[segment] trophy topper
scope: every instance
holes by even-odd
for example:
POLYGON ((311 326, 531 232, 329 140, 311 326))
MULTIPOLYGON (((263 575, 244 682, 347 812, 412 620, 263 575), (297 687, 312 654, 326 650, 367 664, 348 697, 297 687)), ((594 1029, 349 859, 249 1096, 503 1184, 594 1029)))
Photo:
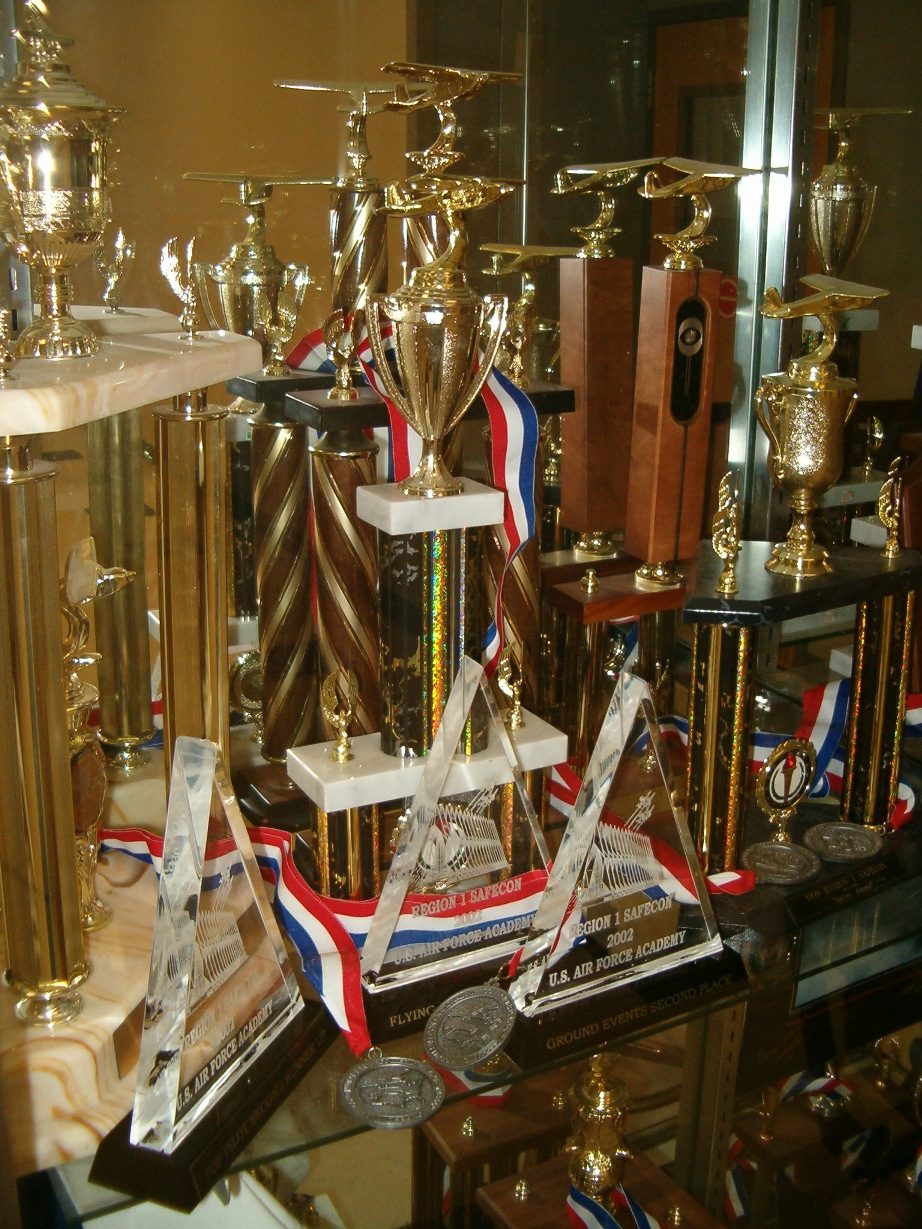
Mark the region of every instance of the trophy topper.
POLYGON ((808 353, 791 361, 788 368, 790 378, 801 380, 812 386, 822 387, 837 375, 835 367, 830 360, 837 344, 840 314, 858 310, 889 294, 888 290, 849 282, 819 274, 811 274, 800 279, 804 284, 818 293, 784 304, 778 290, 772 286, 766 290, 760 310, 763 315, 770 318, 790 319, 814 316, 819 320, 823 335, 816 347, 808 353))
POLYGON ((712 522, 712 545, 716 555, 724 561, 724 567, 718 580, 717 591, 725 595, 732 595, 738 591, 735 574, 736 561, 740 550, 740 518, 739 494, 735 484, 732 471, 728 471, 720 481, 718 497, 718 507, 712 522))
POLYGON ((488 243, 481 245, 481 250, 492 255, 492 264, 484 273, 499 277, 518 273, 522 278, 522 293, 509 309, 501 346, 500 367, 518 387, 524 387, 528 382, 528 376, 534 367, 535 336, 538 326, 534 271, 561 257, 578 255, 578 249, 567 247, 488 243), (504 262, 503 257, 511 258, 504 262))
POLYGON ((336 739, 330 755, 331 760, 338 763, 346 763, 353 758, 348 728, 354 716, 358 697, 358 683, 355 673, 350 669, 340 668, 326 676, 321 686, 321 704, 323 716, 336 733, 336 739))
POLYGON ((189 239, 185 249, 185 268, 184 272, 178 250, 178 238, 174 236, 165 243, 161 251, 160 271, 182 304, 182 312, 179 318, 179 323, 188 341, 197 337, 199 332, 198 303, 195 286, 194 259, 195 238, 189 239))
POLYGON ((707 195, 733 186, 744 176, 758 174, 759 170, 708 163, 676 157, 663 160, 663 166, 680 173, 680 178, 664 184, 656 171, 649 171, 639 194, 648 199, 671 199, 677 197, 688 197, 694 209, 692 220, 687 227, 675 234, 663 233, 654 236, 671 251, 661 266, 667 269, 703 269, 703 261, 696 255, 697 249, 715 241, 716 236, 705 235, 712 211, 707 195))
POLYGON ((882 485, 877 502, 878 518, 887 530, 887 539, 881 554, 888 559, 896 558, 900 553, 899 537, 903 482, 906 465, 904 456, 898 455, 890 465, 887 478, 882 485))
POLYGON ((364 173, 371 157, 366 136, 366 121, 369 116, 382 113, 396 97, 396 85, 381 82, 300 80, 278 80, 273 83, 280 88, 335 94, 347 97, 351 102, 351 106, 342 104, 336 109, 347 115, 347 138, 345 157, 348 168, 347 173, 335 183, 335 187, 369 187, 374 181, 364 173))
POLYGON ((109 314, 120 314, 121 287, 136 253, 135 244, 127 240, 120 226, 114 238, 111 258, 107 253, 101 240, 94 254, 95 267, 105 281, 102 298, 109 314))
POLYGON ((245 208, 247 231, 242 242, 243 246, 260 249, 266 246, 266 223, 265 208, 275 186, 289 185, 306 186, 331 186, 333 181, 329 179, 308 178, 295 175, 283 175, 261 176, 235 172, 218 173, 200 172, 185 172, 183 180, 236 184, 239 188, 237 197, 224 197, 221 202, 245 208))
POLYGON ((554 194, 595 193, 599 198, 600 211, 596 219, 588 225, 571 229, 586 240, 586 245, 575 253, 583 258, 599 258, 615 255, 609 241, 622 229, 613 225, 615 206, 614 191, 628 185, 646 168, 655 166, 663 161, 659 156, 620 162, 570 165, 558 171, 555 177, 554 194))
POLYGON ((510 84, 522 82, 523 74, 515 72, 499 72, 407 62, 391 61, 381 70, 405 78, 396 87, 394 99, 385 104, 386 109, 407 112, 433 108, 436 112, 440 127, 436 140, 424 151, 407 152, 407 157, 428 174, 438 174, 459 161, 463 155, 454 148, 457 126, 454 103, 475 93, 488 84, 510 84))
POLYGON ((468 211, 489 205, 521 186, 521 181, 468 176, 424 175, 390 183, 386 188, 384 210, 398 216, 422 216, 438 214, 444 221, 448 234, 445 250, 432 262, 414 270, 412 276, 417 284, 459 284, 465 281, 462 267, 468 244, 465 215, 468 211))

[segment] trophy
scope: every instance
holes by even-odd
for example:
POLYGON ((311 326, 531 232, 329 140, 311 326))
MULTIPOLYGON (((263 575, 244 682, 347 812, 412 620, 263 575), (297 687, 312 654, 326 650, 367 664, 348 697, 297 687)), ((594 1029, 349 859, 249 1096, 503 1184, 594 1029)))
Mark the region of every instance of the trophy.
POLYGON ((525 387, 538 378, 541 365, 537 343, 539 322, 536 303, 535 271, 557 258, 577 255, 577 250, 571 247, 486 243, 480 249, 492 255, 492 266, 482 272, 498 277, 518 273, 522 278, 522 293, 509 309, 496 365, 519 387, 525 387), (511 258, 504 263, 503 256, 511 258))
POLYGON ((798 577, 820 576, 832 570, 827 550, 815 541, 811 517, 819 496, 836 482, 843 468, 843 431, 858 401, 856 381, 840 377, 831 357, 837 341, 837 315, 859 309, 886 295, 888 291, 817 275, 800 279, 816 293, 786 305, 775 288, 767 289, 760 311, 769 318, 789 319, 818 316, 824 334, 814 350, 790 363, 786 372, 764 376, 755 394, 755 413, 770 442, 769 467, 773 482, 791 499, 792 521, 785 543, 776 544, 765 566, 770 571, 798 577))
POLYGON ((118 228, 113 242, 112 255, 108 255, 101 241, 94 255, 95 267, 104 280, 104 286, 102 298, 107 310, 111 314, 121 313, 121 286, 134 259, 136 249, 134 243, 127 240, 122 229, 118 228))
POLYGON ((290 284, 301 301, 309 283, 308 270, 302 265, 281 263, 266 238, 265 208, 275 185, 328 185, 330 181, 291 176, 257 177, 243 174, 187 172, 184 179, 233 184, 238 186, 238 198, 225 198, 224 203, 234 204, 246 210, 247 230, 242 240, 232 246, 226 257, 214 264, 196 263, 194 267, 196 283, 210 327, 254 337, 263 345, 264 357, 268 357, 268 341, 259 306, 262 295, 268 298, 271 308, 270 319, 275 319, 280 289, 290 284), (209 280, 217 287, 220 311, 216 311, 209 296, 209 280))
POLYGON ((756 802, 775 828, 771 839, 751 845, 743 852, 742 864, 755 872, 760 883, 783 884, 801 884, 820 870, 820 859, 813 851, 791 842, 789 825, 797 807, 808 795, 815 779, 817 767, 816 751, 812 743, 803 738, 793 737, 781 741, 767 756, 756 779, 756 802))
POLYGON ((718 506, 712 521, 712 545, 715 553, 723 562, 723 568, 716 587, 718 593, 729 596, 738 592, 735 570, 740 548, 740 535, 741 518, 738 490, 734 482, 732 471, 728 471, 722 478, 719 485, 718 506))
POLYGON ((5 192, 2 213, 2 232, 13 252, 39 276, 40 317, 21 332, 16 348, 17 356, 59 359, 97 354, 100 345, 90 329, 72 316, 70 270, 92 254, 110 215, 105 166, 111 123, 123 113, 107 106, 74 80, 67 65, 60 60, 62 48, 73 40, 56 37, 42 18, 43 5, 27 4, 21 26, 13 33, 22 50, 14 75, 0 87, 0 172, 5 192))
MULTIPOLYGON (((486 84, 519 83, 522 79, 522 73, 498 72, 406 62, 388 62, 382 71, 401 76, 405 79, 396 86, 394 98, 386 105, 386 109, 406 113, 433 108, 439 122, 439 132, 434 142, 423 151, 408 152, 407 158, 419 167, 424 177, 439 176, 464 157, 454 146, 458 128, 454 104, 478 91, 486 84)), ((443 251, 448 240, 444 227, 444 220, 438 212, 427 214, 407 215, 405 219, 405 268, 430 263, 443 251)))
POLYGON ((877 187, 865 181, 851 159, 852 132, 862 117, 912 113, 906 108, 836 108, 817 110, 818 127, 834 131, 838 143, 834 160, 823 167, 821 173, 810 185, 808 218, 811 244, 819 257, 824 274, 837 277, 864 240, 875 205, 877 187))
POLYGON ((436 176, 403 181, 387 186, 386 208, 399 216, 420 217, 435 213, 443 219, 448 236, 447 248, 437 260, 413 270, 409 282, 388 296, 372 296, 368 303, 368 330, 378 372, 388 396, 422 439, 422 456, 414 473, 400 487, 405 495, 433 498, 461 493, 462 485, 451 476, 442 458, 443 437, 458 423, 480 391, 496 359, 506 315, 507 299, 497 294, 481 298, 467 284, 462 265, 467 245, 464 213, 491 203, 512 190, 515 184, 478 178, 436 176), (397 364, 403 388, 399 389, 387 363, 382 332, 382 315, 392 322, 397 364))
POLYGON ((702 269, 704 265, 697 253, 700 248, 716 241, 716 236, 705 234, 712 214, 707 194, 734 186, 741 177, 758 173, 755 169, 706 163, 675 157, 664 161, 662 165, 680 173, 680 178, 664 184, 656 171, 648 171, 641 193, 645 198, 657 200, 687 197, 693 208, 693 217, 685 228, 675 233, 659 233, 654 237, 669 249, 670 254, 664 260, 662 268, 676 270, 702 269))
POLYGON ((599 213, 591 223, 571 229, 585 240, 584 246, 577 254, 584 259, 594 259, 615 255, 610 240, 622 230, 613 225, 615 213, 615 190, 629 185, 642 170, 656 165, 662 161, 659 156, 621 162, 574 165, 563 168, 557 172, 553 191, 555 195, 593 193, 599 197, 599 213))

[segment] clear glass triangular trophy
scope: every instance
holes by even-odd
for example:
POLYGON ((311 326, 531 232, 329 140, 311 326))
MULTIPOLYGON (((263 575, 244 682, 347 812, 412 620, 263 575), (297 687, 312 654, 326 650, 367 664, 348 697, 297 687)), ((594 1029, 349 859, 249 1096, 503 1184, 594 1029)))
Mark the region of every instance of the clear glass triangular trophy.
POLYGON ((504 725, 481 666, 466 656, 461 664, 411 804, 361 953, 362 982, 368 990, 379 990, 479 963, 498 965, 518 948, 527 932, 547 877, 548 849, 523 779, 513 742, 504 725), (469 756, 463 754, 467 716, 479 692, 489 712, 489 744, 486 750, 469 756))
POLYGON ((170 1154, 304 1007, 276 920, 265 896, 260 873, 239 808, 215 743, 181 736, 175 742, 149 978, 130 1137, 131 1142, 170 1154))
POLYGON ((677 805, 670 766, 646 682, 623 671, 612 698, 509 992, 519 1010, 528 1015, 721 950, 722 944, 682 809, 677 805))

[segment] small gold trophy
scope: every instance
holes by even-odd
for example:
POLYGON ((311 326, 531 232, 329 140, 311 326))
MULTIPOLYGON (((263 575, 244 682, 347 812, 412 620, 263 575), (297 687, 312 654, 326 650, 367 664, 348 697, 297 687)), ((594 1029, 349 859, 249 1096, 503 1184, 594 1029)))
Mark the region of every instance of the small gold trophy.
POLYGON ((789 827, 791 818, 812 787, 817 767, 816 752, 812 742, 793 736, 782 741, 767 755, 756 779, 756 802, 775 828, 770 840, 756 843, 745 849, 742 856, 743 865, 756 872, 759 882, 775 884, 796 884, 811 878, 820 868, 820 858, 809 849, 791 842, 789 827))
POLYGON ((534 272, 555 258, 578 255, 576 248, 535 245, 511 245, 496 243, 481 244, 481 250, 492 254, 492 265, 483 272, 499 277, 517 273, 522 276, 522 293, 509 309, 496 365, 519 387, 524 387, 537 377, 538 363, 536 341, 538 326, 534 272), (511 258, 503 264, 504 255, 511 258))
POLYGON ((705 266, 696 251, 716 240, 715 236, 706 234, 712 211, 707 195, 733 186, 743 177, 759 173, 754 169, 707 163, 675 157, 663 161, 663 166, 680 173, 680 178, 664 184, 656 171, 648 171, 640 193, 644 198, 656 200, 688 197, 693 209, 693 217, 685 228, 675 233, 660 233, 654 236, 670 250, 663 262, 662 268, 676 270, 700 269, 705 266))
POLYGON ((887 537, 885 545, 881 553, 886 559, 895 559, 900 553, 899 535, 903 480, 906 460, 901 456, 896 456, 890 466, 887 478, 881 488, 877 505, 878 517, 887 530, 887 537))
POLYGON ((469 177, 425 176, 389 184, 386 194, 387 210, 400 216, 423 216, 437 213, 444 222, 448 236, 446 251, 436 260, 413 270, 408 283, 386 296, 372 296, 368 303, 368 331, 379 375, 389 397, 424 442, 419 467, 401 487, 404 494, 431 498, 461 493, 462 485, 452 477, 442 458, 442 440, 456 426, 482 388, 495 361, 505 322, 507 299, 502 295, 479 296, 468 286, 462 266, 467 246, 465 212, 492 203, 517 186, 507 182, 469 177), (382 315, 392 322, 396 359, 403 389, 399 389, 391 373, 384 349, 382 315))
POLYGON ((591 1058, 587 1067, 580 1075, 570 1092, 573 1130, 564 1147, 564 1154, 569 1156, 569 1178, 577 1188, 596 1198, 605 1196, 613 1187, 621 1182, 625 1161, 631 1158, 632 1154, 624 1139, 624 1120, 628 1104, 628 1088, 617 1073, 620 1058, 614 1053, 599 1053, 591 1058))
POLYGON ((104 280, 102 298, 108 313, 119 314, 122 310, 120 306, 122 285, 133 262, 136 252, 135 244, 127 240, 120 226, 113 240, 111 255, 108 254, 101 241, 94 254, 95 267, 104 280))
POLYGON ((765 566, 769 571, 801 578, 825 574, 832 570, 827 550, 815 541, 811 517, 818 497, 837 481, 843 469, 843 431, 858 401, 856 381, 839 376, 831 357, 836 345, 839 313, 860 309, 889 293, 885 290, 846 282, 818 274, 800 279, 816 293, 785 305, 775 287, 766 291, 760 312, 770 318, 790 319, 817 316, 824 334, 814 350, 790 363, 786 373, 765 375, 755 393, 755 413, 769 440, 769 469, 773 482, 791 498, 792 520, 786 541, 775 546, 765 566))
POLYGON ((615 190, 629 185, 643 171, 660 163, 661 157, 650 157, 622 162, 572 165, 557 171, 553 192, 558 195, 578 193, 583 194, 593 193, 599 197, 599 215, 589 224, 572 229, 585 240, 584 246, 575 253, 581 258, 592 259, 613 256, 615 252, 609 241, 622 230, 613 225, 615 210, 615 190))
POLYGON ((833 131, 836 136, 837 148, 834 160, 823 167, 821 173, 810 185, 808 218, 810 240, 820 260, 824 274, 837 277, 863 242, 875 205, 877 187, 865 181, 851 159, 852 132, 863 116, 912 114, 908 108, 836 108, 817 110, 818 127, 833 131))
POLYGON ((335 763, 346 763, 353 758, 348 728, 354 716, 358 697, 358 685, 355 673, 351 670, 336 670, 325 678, 321 687, 321 705, 324 716, 337 735, 330 757, 335 763))
POLYGON ((6 191, 0 227, 13 252, 37 273, 40 316, 21 332, 16 347, 17 356, 59 359, 97 354, 100 345, 93 332, 70 313, 72 267, 91 256, 109 218, 109 199, 106 178, 106 157, 111 125, 123 112, 109 107, 75 81, 61 58, 62 48, 73 40, 57 37, 43 20, 44 5, 31 1, 25 5, 22 23, 13 33, 21 49, 14 73, 0 88, 0 178, 6 191))

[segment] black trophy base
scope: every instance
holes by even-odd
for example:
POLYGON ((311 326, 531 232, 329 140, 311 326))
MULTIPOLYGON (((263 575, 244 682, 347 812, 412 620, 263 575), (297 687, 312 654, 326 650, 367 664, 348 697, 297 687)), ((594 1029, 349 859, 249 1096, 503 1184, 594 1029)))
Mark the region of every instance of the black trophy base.
POLYGON ((483 984, 495 975, 498 966, 491 964, 479 964, 445 973, 439 973, 420 981, 389 986, 372 992, 363 987, 363 996, 370 1035, 376 1045, 421 1031, 429 1017, 438 1005, 460 990, 483 984))
POLYGON ((649 1025, 673 1022, 680 1013, 707 1005, 718 1009, 722 999, 731 999, 747 984, 742 962, 734 951, 726 949, 719 953, 682 964, 675 969, 643 977, 585 997, 562 1003, 532 1017, 518 1016, 513 1034, 504 1051, 521 1066, 561 1059, 606 1045, 649 1025))
POLYGON ((266 762, 242 769, 234 778, 234 786, 242 812, 249 823, 274 827, 290 832, 300 831, 310 823, 314 809, 308 797, 289 778, 284 764, 266 762))
POLYGON ((288 393, 308 389, 329 389, 334 381, 332 373, 293 370, 279 376, 268 375, 260 371, 233 377, 226 382, 226 387, 232 395, 242 397, 253 402, 267 404, 283 402, 288 393))
POLYGON ((130 1112, 100 1143, 90 1173, 90 1180, 136 1198, 152 1201, 184 1212, 191 1211, 231 1167, 235 1159, 340 1033, 325 1007, 308 1001, 304 1009, 277 1037, 170 1155, 130 1143, 130 1112))

